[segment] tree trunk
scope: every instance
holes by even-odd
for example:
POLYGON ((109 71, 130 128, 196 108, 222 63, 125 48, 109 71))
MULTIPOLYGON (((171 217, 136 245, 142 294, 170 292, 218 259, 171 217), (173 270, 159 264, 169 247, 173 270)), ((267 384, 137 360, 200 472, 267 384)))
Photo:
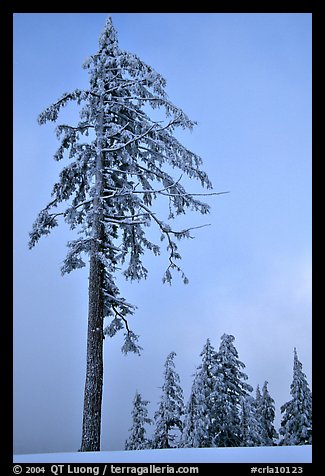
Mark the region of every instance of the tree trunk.
POLYGON ((87 347, 87 360, 84 402, 83 419, 82 442, 80 451, 100 451, 101 417, 102 396, 103 384, 103 310, 102 287, 102 277, 103 279, 102 265, 94 253, 90 260, 89 289, 89 307, 88 324, 87 347))
POLYGON ((100 451, 101 421, 101 415, 103 384, 103 332, 104 310, 103 293, 104 268, 99 258, 98 253, 99 252, 104 233, 102 221, 103 211, 101 200, 103 193, 103 180, 102 176, 103 162, 103 155, 102 151, 103 143, 103 96, 100 97, 100 114, 98 118, 98 123, 96 131, 97 135, 97 146, 98 150, 96 160, 95 185, 95 193, 93 206, 92 242, 90 256, 89 287, 88 335, 87 336, 87 360, 84 402, 83 419, 82 442, 80 451, 100 451))
POLYGON ((103 226, 101 222, 102 214, 99 197, 101 192, 101 186, 100 173, 98 170, 96 178, 98 196, 94 200, 94 209, 93 236, 90 255, 89 286, 88 322, 87 345, 87 353, 86 376, 84 396, 82 442, 80 451, 100 451, 101 419, 101 415, 103 384, 103 340, 104 336, 103 332, 104 312, 103 286, 104 282, 104 267, 99 258, 100 246, 103 236, 103 226))

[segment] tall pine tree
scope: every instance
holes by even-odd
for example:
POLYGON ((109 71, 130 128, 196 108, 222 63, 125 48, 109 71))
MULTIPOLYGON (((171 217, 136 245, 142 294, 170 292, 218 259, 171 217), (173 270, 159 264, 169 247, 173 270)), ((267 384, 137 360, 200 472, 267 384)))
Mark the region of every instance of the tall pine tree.
POLYGON ((147 406, 149 403, 149 401, 143 400, 140 393, 136 392, 133 402, 132 417, 132 426, 130 429, 130 434, 125 444, 125 450, 141 450, 146 449, 150 447, 150 442, 146 435, 146 430, 145 425, 151 424, 152 420, 148 416, 148 411, 147 406))
POLYGON ((292 399, 281 406, 281 413, 283 413, 281 425, 279 432, 283 437, 280 441, 280 445, 303 445, 312 444, 312 395, 305 375, 302 370, 302 364, 298 358, 297 352, 295 347, 294 352, 293 378, 290 389, 292 399))
POLYGON ((190 236, 190 228, 176 231, 155 212, 154 203, 158 197, 168 201, 170 219, 185 213, 189 209, 205 214, 209 212, 209 206, 197 199, 196 194, 189 194, 183 186, 179 175, 175 178, 170 175, 170 169, 178 169, 180 173, 198 181, 203 187, 212 188, 207 174, 201 170, 202 159, 180 143, 174 135, 176 129, 192 129, 195 124, 184 112, 170 101, 165 90, 166 80, 134 54, 122 51, 119 46, 116 32, 109 17, 100 38, 98 51, 85 62, 84 67, 89 73, 89 89, 66 92, 38 117, 39 124, 57 122, 61 109, 72 101, 80 105, 80 120, 74 124, 58 124, 56 134, 61 143, 53 158, 58 161, 68 160, 52 190, 52 199, 40 212, 31 230, 29 245, 31 249, 42 236, 47 236, 58 224, 61 217, 77 234, 77 238, 68 242, 68 252, 62 267, 62 274, 84 267, 89 259, 89 298, 86 373, 81 451, 100 451, 100 436, 103 378, 103 340, 105 335, 113 336, 123 328, 125 338, 122 351, 139 353, 138 336, 130 329, 128 318, 134 313, 135 307, 122 297, 117 282, 117 274, 122 273, 127 280, 140 280, 146 277, 148 272, 141 259, 147 249, 157 256, 161 248, 148 238, 146 231, 152 223, 156 226, 167 245, 168 265, 162 281, 171 283, 173 270, 179 271, 185 283, 186 278, 178 263, 180 256, 176 241, 190 236), (154 120, 149 116, 154 109, 154 120))
POLYGON ((158 409, 155 415, 156 426, 151 447, 159 449, 164 448, 173 448, 179 446, 178 440, 183 427, 182 422, 182 416, 184 412, 183 392, 180 383, 180 379, 178 374, 175 370, 174 357, 175 359, 176 353, 172 351, 167 357, 165 364, 164 379, 164 383, 162 387, 162 393, 158 409))

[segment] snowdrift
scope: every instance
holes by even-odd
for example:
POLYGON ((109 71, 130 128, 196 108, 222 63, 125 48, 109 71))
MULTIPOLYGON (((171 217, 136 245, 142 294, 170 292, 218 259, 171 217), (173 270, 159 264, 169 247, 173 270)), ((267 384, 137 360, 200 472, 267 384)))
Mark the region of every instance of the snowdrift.
POLYGON ((15 463, 241 463, 312 463, 312 446, 307 445, 305 446, 247 447, 211 448, 193 448, 150 450, 126 451, 112 451, 90 452, 36 454, 14 455, 13 459, 15 463))

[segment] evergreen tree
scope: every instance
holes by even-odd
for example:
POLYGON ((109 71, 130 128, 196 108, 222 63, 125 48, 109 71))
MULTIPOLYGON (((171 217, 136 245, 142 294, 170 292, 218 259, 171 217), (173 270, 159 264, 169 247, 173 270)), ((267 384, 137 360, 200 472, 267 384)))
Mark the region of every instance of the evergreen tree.
POLYGON ((52 199, 39 214, 31 230, 29 245, 31 249, 42 236, 46 236, 58 225, 60 217, 78 234, 77 238, 68 242, 68 252, 62 267, 62 275, 86 266, 85 256, 89 258, 89 297, 86 374, 81 451, 98 451, 100 447, 100 435, 103 377, 103 340, 105 335, 112 336, 124 328, 125 338, 121 351, 139 353, 138 337, 129 327, 128 320, 136 308, 120 295, 116 274, 122 273, 127 280, 142 280, 148 272, 141 260, 146 249, 158 256, 161 248, 147 237, 146 230, 153 223, 167 243, 168 265, 162 281, 171 283, 173 270, 180 271, 185 283, 187 279, 177 262, 180 258, 176 240, 190 237, 191 228, 176 231, 157 214, 153 205, 158 196, 169 202, 169 221, 191 209, 206 215, 210 207, 197 199, 196 194, 187 193, 179 177, 173 178, 168 171, 178 169, 182 174, 199 181, 202 186, 211 187, 207 174, 201 170, 202 159, 184 147, 174 136, 175 129, 192 129, 195 124, 186 114, 169 100, 165 90, 166 80, 134 54, 122 51, 119 46, 116 32, 109 17, 100 38, 98 51, 85 62, 84 67, 89 73, 89 88, 84 90, 77 89, 66 93, 39 115, 39 124, 57 121, 62 108, 74 100, 80 107, 80 120, 75 124, 58 124, 56 134, 61 143, 53 158, 58 161, 68 159, 69 163, 62 170, 52 192, 52 199), (154 108, 155 120, 149 116, 154 108), (156 118, 159 110, 162 118, 156 118), (104 319, 110 320, 105 326, 104 319))
POLYGON ((178 446, 177 433, 182 432, 182 416, 184 413, 183 392, 180 386, 180 380, 179 376, 175 370, 174 358, 176 354, 175 352, 171 352, 167 357, 165 364, 164 379, 164 383, 162 389, 162 395, 160 401, 158 410, 155 414, 156 427, 153 438, 152 446, 157 449, 166 448, 173 448, 178 446))
POLYGON ((256 406, 258 407, 261 401, 262 397, 262 396, 259 385, 257 385, 256 390, 256 394, 255 398, 256 406))
POLYGON ((125 444, 125 450, 141 450, 146 449, 150 447, 150 441, 146 437, 146 433, 145 424, 151 424, 152 420, 148 416, 148 409, 146 408, 149 402, 150 401, 142 400, 141 394, 136 392, 133 403, 132 418, 133 423, 130 429, 130 434, 128 439, 125 444))
POLYGON ((184 416, 183 427, 180 444, 181 447, 199 447, 200 445, 197 428, 198 409, 197 394, 197 376, 195 376, 191 389, 190 396, 188 402, 185 407, 184 416))
POLYGON ((312 395, 305 375, 302 370, 302 364, 298 358, 297 352, 295 347, 294 352, 293 379, 290 392, 293 399, 281 406, 281 412, 283 415, 279 432, 283 437, 280 442, 280 445, 303 445, 312 444, 312 395))
POLYGON ((238 353, 233 343, 235 339, 233 335, 223 334, 216 360, 216 379, 214 389, 212 394, 213 402, 213 417, 214 445, 218 447, 240 446, 242 442, 241 436, 240 419, 240 414, 239 414, 242 398, 247 396, 254 389, 245 381, 249 378, 242 370, 246 366, 238 358, 238 353))
POLYGON ((202 448, 209 448, 213 446, 214 428, 214 408, 213 391, 215 387, 216 351, 208 338, 201 354, 202 362, 198 369, 196 386, 197 390, 197 417, 196 422, 198 446, 202 448))
POLYGON ((213 438, 212 409, 213 402, 211 395, 214 388, 215 377, 213 372, 215 371, 215 363, 216 353, 208 338, 200 355, 201 359, 201 363, 198 367, 195 374, 192 386, 189 400, 186 406, 181 444, 184 447, 209 447, 213 446, 213 438))
POLYGON ((264 445, 264 432, 257 413, 256 402, 251 395, 247 395, 241 399, 240 412, 240 445, 246 447, 259 446, 264 445))
POLYGON ((260 422, 262 428, 263 440, 264 440, 263 445, 267 446, 271 446, 276 445, 275 441, 278 437, 278 434, 275 428, 273 423, 275 418, 275 404, 274 400, 270 395, 267 386, 269 382, 265 381, 262 390, 262 394, 260 391, 259 386, 257 386, 256 393, 255 405, 256 405, 257 416, 260 422))

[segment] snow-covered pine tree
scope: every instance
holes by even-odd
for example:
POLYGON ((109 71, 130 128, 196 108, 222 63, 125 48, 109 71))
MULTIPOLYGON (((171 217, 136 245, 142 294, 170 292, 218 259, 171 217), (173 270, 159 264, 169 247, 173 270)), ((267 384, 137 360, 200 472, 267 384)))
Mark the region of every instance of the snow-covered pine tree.
POLYGON ((158 409, 154 416, 156 424, 156 426, 152 441, 152 447, 157 449, 166 448, 174 448, 179 446, 179 433, 182 432, 182 416, 184 413, 183 392, 180 383, 180 379, 178 374, 175 370, 174 357, 175 359, 176 353, 172 351, 167 357, 165 364, 164 379, 164 383, 162 387, 162 393, 158 409))
POLYGON ((293 380, 290 387, 291 388, 290 392, 292 399, 281 406, 281 412, 283 415, 279 432, 283 437, 280 441, 279 445, 305 445, 312 444, 312 395, 307 380, 307 378, 302 369, 302 363, 299 361, 296 348, 294 348, 293 380))
POLYGON ((215 384, 215 380, 216 352, 208 338, 200 355, 201 359, 201 363, 198 367, 195 376, 192 387, 190 401, 192 398, 192 405, 190 405, 191 401, 188 403, 184 423, 184 428, 182 438, 182 446, 203 447, 209 447, 213 446, 213 401, 211 397, 215 384))
POLYGON ((66 159, 71 161, 62 170, 52 192, 52 199, 39 214, 31 230, 29 245, 31 249, 42 236, 46 236, 58 225, 60 217, 78 234, 76 239, 68 242, 68 252, 62 267, 62 275, 86 265, 85 256, 89 257, 89 299, 86 374, 81 451, 100 451, 100 438, 103 373, 103 340, 105 335, 113 336, 121 329, 126 330, 122 351, 139 353, 138 337, 129 327, 128 318, 136 308, 122 297, 116 279, 118 273, 122 273, 127 280, 139 280, 146 277, 148 272, 141 259, 147 249, 157 256, 161 247, 149 240, 146 230, 153 223, 167 243, 168 265, 163 278, 164 282, 171 283, 173 269, 181 272, 184 282, 188 281, 177 262, 181 258, 176 241, 190 236, 190 228, 176 231, 155 212, 154 200, 160 197, 168 202, 169 210, 168 220, 185 213, 189 209, 205 214, 209 212, 209 206, 199 200, 196 195, 187 192, 181 182, 182 175, 199 181, 203 187, 212 188, 207 174, 201 170, 202 159, 179 142, 174 135, 176 128, 192 129, 195 124, 184 112, 170 101, 165 91, 166 80, 136 55, 120 50, 116 32, 109 17, 99 40, 99 50, 85 62, 84 67, 89 73, 89 88, 65 93, 38 117, 39 124, 57 121, 61 109, 72 101, 80 105, 80 121, 74 124, 58 124, 55 130, 62 143, 53 157, 58 161, 66 159), (174 178, 170 175, 170 169, 179 169, 181 176, 174 178), (151 110, 155 110, 155 119, 150 118, 151 110), (104 327, 104 318, 111 321, 104 327), (160 111, 161 119, 156 118, 160 111))
POLYGON ((238 359, 238 353, 233 343, 235 337, 224 333, 221 338, 221 343, 216 358, 216 379, 214 389, 212 394, 213 402, 213 414, 214 446, 221 447, 236 446, 240 446, 242 442, 241 438, 240 417, 239 412, 243 397, 248 396, 253 389, 246 381, 249 377, 241 370, 245 368, 245 364, 238 359))
POLYGON ((243 397, 242 396, 241 401, 239 414, 240 418, 240 446, 246 447, 259 446, 264 445, 263 429, 261 424, 257 413, 256 402, 251 395, 247 395, 243 397))
POLYGON ((197 428, 198 406, 197 397, 197 376, 195 375, 193 383, 191 389, 190 397, 185 407, 184 413, 183 428, 180 443, 180 447, 199 447, 199 444, 197 428))
POLYGON ((152 420, 148 416, 148 411, 147 406, 150 402, 146 400, 142 400, 141 393, 136 392, 133 402, 132 417, 132 425, 129 436, 125 444, 125 450, 141 450, 146 449, 150 447, 150 440, 146 436, 146 430, 145 425, 151 424, 152 420))
POLYGON ((278 437, 278 434, 274 426, 275 412, 275 403, 268 390, 268 383, 269 382, 265 381, 261 392, 258 385, 256 389, 256 394, 255 403, 257 415, 262 428, 262 433, 264 442, 263 443, 264 446, 272 446, 277 445, 275 441, 278 437))

